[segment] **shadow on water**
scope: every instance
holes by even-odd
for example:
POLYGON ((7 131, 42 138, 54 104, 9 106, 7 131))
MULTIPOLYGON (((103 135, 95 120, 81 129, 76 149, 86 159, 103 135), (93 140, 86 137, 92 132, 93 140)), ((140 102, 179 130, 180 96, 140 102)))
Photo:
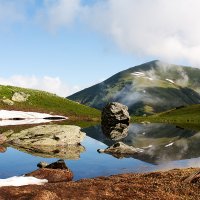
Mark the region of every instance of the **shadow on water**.
MULTIPOLYGON (((196 158, 200 156, 199 145, 200 147, 200 131, 185 129, 179 126, 167 124, 130 124, 129 129, 126 128, 128 132, 126 137, 120 139, 120 141, 127 145, 135 147, 144 149, 143 153, 138 153, 130 155, 128 157, 132 157, 146 162, 154 164, 158 164, 170 161, 177 160, 196 158)), ((102 131, 102 127, 100 126, 96 126, 84 129, 88 136, 100 141, 108 146, 115 144, 116 140, 114 140, 102 131)), ((128 155, 124 155, 125 158, 128 155)))

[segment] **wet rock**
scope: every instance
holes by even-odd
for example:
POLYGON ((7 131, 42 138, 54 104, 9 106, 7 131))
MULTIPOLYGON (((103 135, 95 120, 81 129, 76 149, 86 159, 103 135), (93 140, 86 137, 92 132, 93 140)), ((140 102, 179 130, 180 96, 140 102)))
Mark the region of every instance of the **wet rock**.
POLYGON ((68 169, 68 168, 65 163, 63 159, 59 159, 58 161, 50 164, 45 167, 45 168, 54 169, 68 169))
POLYGON ((27 101, 30 95, 23 92, 15 92, 12 97, 12 101, 19 102, 23 102, 27 101))
POLYGON ((80 127, 71 125, 41 125, 39 126, 38 126, 23 130, 18 133, 12 133, 8 138, 8 143, 10 143, 14 145, 25 146, 33 147, 44 146, 58 146, 71 145, 75 145, 80 144, 80 143, 84 138, 86 134, 82 132, 81 133, 80 127))
POLYGON ((6 142, 7 141, 7 137, 5 135, 1 134, 0 135, 0 144, 2 144, 6 142))
POLYGON ((12 100, 8 99, 3 99, 2 102, 7 105, 11 106, 15 104, 14 103, 12 100))
POLYGON ((115 125, 102 125, 102 130, 104 134, 108 137, 113 140, 119 140, 126 137, 128 134, 128 125, 126 124, 119 123, 115 125))
POLYGON ((49 183, 64 182, 71 181, 73 178, 73 173, 68 169, 63 170, 61 169, 54 169, 42 168, 40 169, 39 169, 30 173, 25 175, 26 176, 30 176, 40 179, 47 179, 49 183))
POLYGON ((130 118, 130 116, 128 112, 128 107, 120 103, 116 102, 111 102, 113 103, 109 103, 103 108, 102 113, 102 115, 101 120, 102 118, 102 123, 103 125, 107 124, 111 125, 119 123, 128 124, 129 124, 130 118))
POLYGON ((65 160, 59 160, 56 162, 52 163, 44 168, 42 168, 27 174, 24 176, 32 176, 39 179, 47 179, 49 183, 61 182, 65 182, 70 181, 73 179, 73 174, 71 170, 67 167, 64 161, 65 160))
POLYGON ((42 168, 44 168, 49 165, 48 163, 41 161, 43 162, 39 162, 37 165, 37 167, 42 168))
POLYGON ((104 153, 116 155, 115 154, 121 155, 125 154, 126 155, 132 155, 140 153, 144 152, 143 151, 143 149, 137 148, 136 148, 132 146, 127 145, 122 142, 118 142, 113 145, 105 149, 98 149, 97 151, 100 153, 104 153))

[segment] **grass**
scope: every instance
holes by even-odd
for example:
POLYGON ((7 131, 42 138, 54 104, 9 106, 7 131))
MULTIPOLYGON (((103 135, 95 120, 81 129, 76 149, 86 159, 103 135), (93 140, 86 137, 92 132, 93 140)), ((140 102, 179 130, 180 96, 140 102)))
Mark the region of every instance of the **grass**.
POLYGON ((164 112, 150 116, 144 117, 132 117, 132 121, 137 122, 147 121, 152 122, 162 123, 166 123, 185 124, 200 124, 200 104, 195 104, 197 105, 192 105, 183 107, 181 108, 177 108, 164 112))
POLYGON ((92 108, 89 107, 58 96, 57 95, 42 91, 22 88, 10 86, 5 86, 1 85, 0 88, 0 109, 31 111, 42 112, 66 116, 70 118, 70 120, 75 120, 82 121, 80 120, 91 121, 99 121, 100 119, 100 111, 96 109, 92 108), (16 92, 23 92, 30 95, 30 96, 26 102, 15 102, 13 106, 5 104, 2 100, 6 98, 11 99, 13 95, 16 92))

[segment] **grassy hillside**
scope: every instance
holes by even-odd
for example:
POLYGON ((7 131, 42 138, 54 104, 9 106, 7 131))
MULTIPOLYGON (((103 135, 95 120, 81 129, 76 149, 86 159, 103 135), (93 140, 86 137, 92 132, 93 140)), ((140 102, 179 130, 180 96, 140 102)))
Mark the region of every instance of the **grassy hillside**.
POLYGON ((132 117, 133 122, 134 121, 138 121, 143 122, 141 121, 159 122, 163 122, 181 124, 200 124, 200 104, 196 104, 198 105, 193 105, 177 108, 164 112, 150 116, 146 117, 132 117))
POLYGON ((100 83, 69 96, 68 98, 72 100, 95 108, 102 109, 108 102, 117 101, 127 105, 131 114, 137 115, 141 115, 145 114, 149 115, 171 109, 183 105, 200 104, 200 69, 189 67, 168 64, 158 61, 154 61, 133 67, 118 73, 101 83, 100 83))
POLYGON ((72 101, 65 98, 59 97, 53 94, 47 92, 36 90, 22 88, 10 86, 5 86, 1 85, 0 88, 0 109, 16 110, 31 111, 44 112, 53 114, 57 114, 67 116, 72 120, 99 120, 100 115, 100 111, 97 110, 84 105, 82 105, 72 101), (8 105, 3 102, 3 99, 12 99, 12 97, 15 92, 23 92, 30 95, 27 101, 25 102, 14 102, 14 105, 8 105))

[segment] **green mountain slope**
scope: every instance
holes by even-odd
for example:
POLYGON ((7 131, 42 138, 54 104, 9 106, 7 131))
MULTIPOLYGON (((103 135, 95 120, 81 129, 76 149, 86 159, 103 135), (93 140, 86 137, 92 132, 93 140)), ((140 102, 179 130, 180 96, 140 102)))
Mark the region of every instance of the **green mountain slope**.
POLYGON ((70 120, 98 120, 100 116, 100 111, 97 110, 84 105, 82 105, 72 101, 65 98, 59 97, 53 94, 47 92, 36 90, 22 88, 10 86, 6 86, 0 85, 0 109, 16 110, 31 111, 43 112, 68 116, 70 120), (6 99, 12 99, 12 97, 15 92, 23 92, 30 95, 27 101, 23 102, 14 102, 14 105, 9 105, 3 102, 6 99))
POLYGON ((200 69, 168 64, 158 61, 154 61, 133 67, 118 73, 103 82, 100 83, 69 96, 68 98, 75 101, 95 108, 101 109, 107 103, 111 101, 118 101, 128 106, 131 114, 141 115, 144 114, 151 114, 164 111, 176 107, 183 105, 197 104, 200 103, 200 69))

